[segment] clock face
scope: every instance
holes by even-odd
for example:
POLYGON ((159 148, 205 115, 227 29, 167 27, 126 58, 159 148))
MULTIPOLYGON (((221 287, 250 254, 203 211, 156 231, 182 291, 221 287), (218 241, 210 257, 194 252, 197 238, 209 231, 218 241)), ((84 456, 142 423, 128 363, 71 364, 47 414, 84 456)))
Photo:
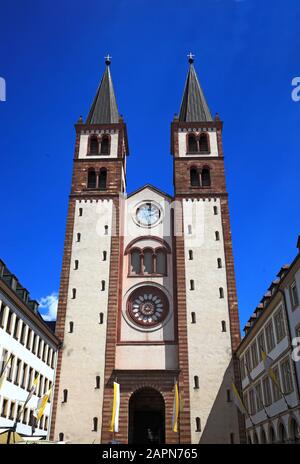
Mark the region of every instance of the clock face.
POLYGON ((161 215, 161 211, 158 206, 151 202, 145 202, 137 208, 136 212, 136 216, 137 220, 140 225, 149 227, 154 225, 159 222, 161 215))

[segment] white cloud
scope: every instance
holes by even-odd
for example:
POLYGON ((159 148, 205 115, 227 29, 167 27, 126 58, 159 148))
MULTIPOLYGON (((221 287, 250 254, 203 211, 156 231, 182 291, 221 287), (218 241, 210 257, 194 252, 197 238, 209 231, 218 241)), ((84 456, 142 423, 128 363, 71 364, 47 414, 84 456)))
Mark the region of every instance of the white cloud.
POLYGON ((39 300, 39 308, 41 312, 43 319, 47 321, 52 321, 56 319, 58 302, 58 295, 55 291, 53 293, 47 296, 43 297, 39 300))

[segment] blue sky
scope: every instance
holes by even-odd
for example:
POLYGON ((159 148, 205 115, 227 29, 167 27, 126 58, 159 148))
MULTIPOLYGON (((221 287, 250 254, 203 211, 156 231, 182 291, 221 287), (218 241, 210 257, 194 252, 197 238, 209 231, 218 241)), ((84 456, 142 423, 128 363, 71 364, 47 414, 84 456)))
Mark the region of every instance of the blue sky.
MULTIPOLYGON (((172 194, 172 158, 170 154, 170 123, 180 104, 187 68, 186 54, 191 50, 196 56, 195 65, 212 113, 218 112, 224 121, 224 150, 230 205, 237 284, 242 327, 282 265, 292 260, 296 253, 296 239, 300 232, 299 195, 299 136, 300 104, 291 99, 291 79, 300 75, 299 54, 300 3, 296 0, 277 1, 273 0, 193 0, 185 1, 167 0, 99 0, 25 1, 6 2, 0 0, 0 41, 1 53, 0 74, 7 82, 7 102, 0 102, 1 206, 1 225, 0 229, 1 257, 29 290, 33 298, 42 299, 58 291, 75 136, 73 125, 82 113, 85 118, 104 69, 104 55, 109 52, 113 58, 111 69, 120 112, 127 121, 130 151, 128 162, 128 192, 148 182, 172 194)), ((54 300, 43 299, 45 307, 54 300)))

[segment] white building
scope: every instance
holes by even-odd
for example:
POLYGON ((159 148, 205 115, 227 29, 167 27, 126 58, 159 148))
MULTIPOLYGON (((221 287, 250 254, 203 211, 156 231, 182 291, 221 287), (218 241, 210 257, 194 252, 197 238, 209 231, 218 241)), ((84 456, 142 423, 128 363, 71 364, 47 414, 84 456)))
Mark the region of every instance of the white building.
MULTIPOLYGON (((37 405, 38 400, 53 384, 57 348, 59 341, 50 328, 43 320, 38 311, 38 303, 30 299, 28 291, 20 285, 17 279, 7 268, 0 259, 0 367, 1 371, 12 353, 13 357, 11 367, 7 374, 7 378, 0 391, 0 431, 13 426, 37 374, 39 374, 39 380, 36 393, 30 400, 20 418, 16 430, 19 434, 32 435, 32 414, 37 405)), ((47 405, 42 418, 37 425, 34 435, 47 437, 50 421, 51 398, 47 405)))
POLYGON ((244 403, 250 415, 246 420, 247 437, 249 443, 295 443, 300 441, 300 405, 299 396, 300 374, 300 362, 292 356, 296 342, 295 337, 300 336, 300 307, 299 303, 300 285, 300 254, 298 253, 292 264, 283 266, 277 275, 278 279, 273 282, 252 315, 245 327, 245 335, 237 351, 240 363, 244 403), (267 353, 269 357, 273 359, 272 368, 280 385, 280 390, 265 371, 261 353, 261 349, 267 353))

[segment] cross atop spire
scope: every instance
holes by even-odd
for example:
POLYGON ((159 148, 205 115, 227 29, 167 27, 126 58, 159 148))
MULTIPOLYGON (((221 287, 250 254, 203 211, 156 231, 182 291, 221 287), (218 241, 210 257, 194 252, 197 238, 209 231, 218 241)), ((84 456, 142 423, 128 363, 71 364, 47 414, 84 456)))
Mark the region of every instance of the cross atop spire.
POLYGON ((195 55, 190 52, 187 56, 188 57, 188 61, 191 65, 194 61, 195 55))
POLYGON ((110 65, 112 57, 111 57, 108 53, 106 57, 105 55, 105 63, 108 67, 110 65))

